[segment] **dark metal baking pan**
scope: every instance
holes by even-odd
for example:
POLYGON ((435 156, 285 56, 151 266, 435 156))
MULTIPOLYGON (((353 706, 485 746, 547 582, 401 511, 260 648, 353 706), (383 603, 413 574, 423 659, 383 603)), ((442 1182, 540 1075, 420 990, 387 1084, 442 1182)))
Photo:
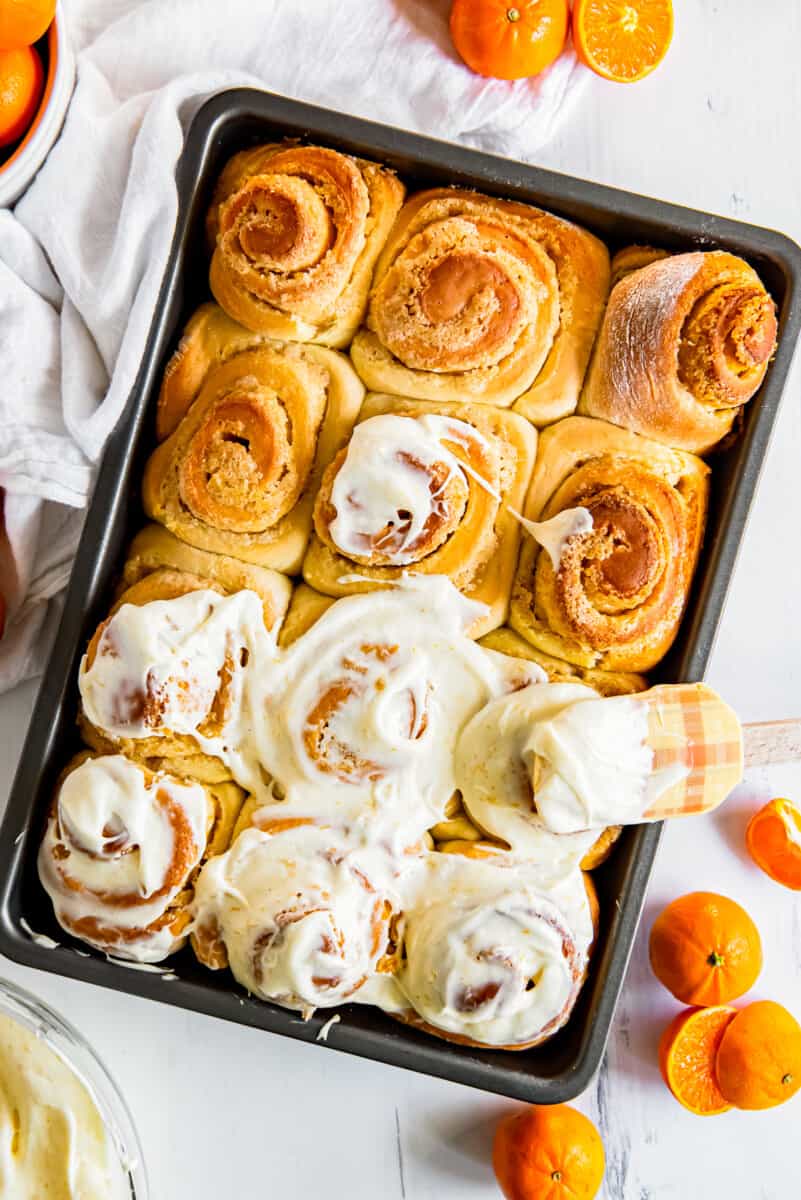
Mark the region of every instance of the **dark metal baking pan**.
MULTIPOLYGON (((143 461, 153 444, 154 403, 162 370, 189 313, 208 295, 203 221, 213 182, 228 156, 247 145, 287 137, 309 139, 392 165, 411 189, 435 185, 460 185, 537 204, 591 228, 613 248, 634 240, 677 249, 723 247, 745 257, 755 266, 779 305, 779 347, 759 396, 747 406, 740 436, 728 450, 715 458, 709 526, 702 561, 675 648, 657 673, 662 680, 699 680, 704 674, 801 322, 801 250, 783 235, 322 110, 254 90, 232 90, 207 102, 192 123, 176 176, 180 205, 174 240, 139 373, 124 414, 107 447, 72 574, 62 622, 39 693, 0 836, 0 951, 20 963, 309 1041, 314 1040, 328 1013, 307 1020, 280 1008, 249 998, 228 973, 207 972, 186 949, 169 962, 175 979, 124 968, 97 955, 80 956, 58 927, 36 874, 36 853, 55 777, 76 747, 77 671, 88 636, 106 612, 127 541, 143 520, 139 497, 143 461), (24 925, 61 942, 55 949, 31 939, 24 925)), ((600 935, 587 983, 567 1027, 540 1047, 519 1053, 462 1048, 415 1031, 368 1007, 346 1006, 326 1045, 535 1103, 563 1102, 584 1090, 599 1066, 631 950, 660 836, 659 825, 628 829, 607 864, 596 875, 602 910, 600 935)))

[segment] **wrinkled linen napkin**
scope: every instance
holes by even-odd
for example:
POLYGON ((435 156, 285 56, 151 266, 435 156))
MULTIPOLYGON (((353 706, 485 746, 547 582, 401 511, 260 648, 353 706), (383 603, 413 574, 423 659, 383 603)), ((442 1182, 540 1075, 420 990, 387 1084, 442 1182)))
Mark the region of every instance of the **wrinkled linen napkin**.
POLYGON ((483 79, 466 70, 450 44, 447 22, 450 0, 138 0, 66 0, 67 19, 77 58, 77 85, 60 140, 14 212, 0 210, 0 487, 5 487, 6 546, 0 545, 0 585, 9 603, 7 630, 0 644, 0 692, 43 669, 97 463, 106 439, 120 417, 137 371, 174 228, 177 206, 174 171, 190 119, 209 95, 232 86, 248 85, 519 158, 529 158, 547 138, 586 74, 570 49, 538 80, 510 83, 483 79))

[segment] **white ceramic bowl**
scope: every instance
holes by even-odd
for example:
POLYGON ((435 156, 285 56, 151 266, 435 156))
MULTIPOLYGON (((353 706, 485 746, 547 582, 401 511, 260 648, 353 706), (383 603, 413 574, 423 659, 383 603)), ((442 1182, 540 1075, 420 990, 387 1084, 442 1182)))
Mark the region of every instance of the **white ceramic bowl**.
POLYGON ((148 1200, 149 1192, 141 1148, 132 1118, 122 1095, 102 1062, 82 1035, 52 1009, 29 992, 6 980, 0 978, 0 1012, 32 1031, 76 1074, 91 1094, 115 1146, 132 1200, 148 1200))
POLYGON ((36 116, 26 135, 9 158, 0 164, 0 207, 10 206, 16 201, 33 179, 59 135, 73 89, 75 71, 74 56, 70 44, 63 6, 59 0, 53 22, 45 35, 49 60, 42 99, 36 116))

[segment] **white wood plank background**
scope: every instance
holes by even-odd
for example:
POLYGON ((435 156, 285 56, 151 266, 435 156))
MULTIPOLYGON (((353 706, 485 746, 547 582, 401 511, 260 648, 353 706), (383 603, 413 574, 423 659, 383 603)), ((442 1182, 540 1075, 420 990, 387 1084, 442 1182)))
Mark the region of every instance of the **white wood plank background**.
MULTIPOLYGON (((124 1089, 142 1135, 155 1197, 246 1200, 276 1193, 289 1200, 323 1196, 353 1200, 487 1200, 496 1195, 488 1155, 495 1119, 512 1106, 477 1092, 383 1067, 18 968, 2 961, 0 972, 36 990, 89 1035, 124 1089)), ((629 89, 592 79, 553 142, 536 157, 541 165, 782 229, 801 241, 801 4, 796 0, 677 0, 677 35, 668 61, 651 79, 629 89)), ((798 1142, 801 1100, 769 1113, 695 1119, 675 1104, 660 1082, 655 1064, 657 1036, 678 1007, 649 975, 644 934, 640 934, 603 1071, 579 1105, 601 1124, 609 1160, 602 1200, 790 1200, 799 1194, 798 1142)), ((798 478, 801 467, 800 370, 796 364, 739 564, 709 677, 749 721, 801 715, 801 635, 797 617, 801 592, 798 478)), ((664 841, 644 924, 672 897, 696 887, 721 891, 741 899, 763 933, 766 966, 753 994, 780 1000, 801 1016, 801 899, 777 887, 750 866, 742 850, 744 825, 756 804, 778 793, 801 797, 801 769, 775 768, 750 777, 724 809, 705 821, 672 827, 664 841)), ((0 796, 5 798, 34 693, 28 685, 0 700, 0 796)))

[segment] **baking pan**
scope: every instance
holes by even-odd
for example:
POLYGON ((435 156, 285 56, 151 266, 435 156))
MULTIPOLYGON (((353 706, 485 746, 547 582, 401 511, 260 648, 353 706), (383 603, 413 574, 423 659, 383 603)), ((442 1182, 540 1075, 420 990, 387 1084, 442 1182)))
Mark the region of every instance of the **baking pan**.
MULTIPOLYGON (((127 968, 95 954, 80 954, 59 928, 36 874, 36 855, 54 780, 77 746, 78 664, 89 635, 106 613, 127 542, 143 520, 139 497, 143 461, 152 447, 155 401, 162 370, 190 313, 208 294, 203 221, 214 179, 229 156, 248 145, 290 137, 312 140, 392 165, 410 188, 454 184, 537 204, 592 229, 612 248, 633 241, 680 249, 722 247, 745 257, 755 266, 779 305, 779 347, 759 396, 747 406, 739 438, 715 459, 708 534, 688 609, 673 650, 654 675, 665 682, 703 678, 801 322, 801 249, 781 234, 627 193, 251 90, 233 90, 219 94, 200 109, 191 126, 177 172, 179 211, 173 244, 140 369, 123 416, 106 449, 68 589, 64 614, 39 694, 0 835, 0 951, 23 964, 312 1042, 330 1013, 325 1010, 306 1022, 294 1013, 248 997, 227 972, 212 973, 199 966, 188 948, 169 961, 169 975, 127 968), (27 930, 58 940, 55 949, 27 930)), ((631 950, 661 832, 659 825, 628 828, 608 862, 595 874, 601 903, 600 936, 586 984, 568 1025, 536 1049, 516 1053, 465 1048, 421 1034, 372 1008, 349 1004, 324 1045, 531 1102, 560 1103, 584 1091, 600 1063, 631 950)))

